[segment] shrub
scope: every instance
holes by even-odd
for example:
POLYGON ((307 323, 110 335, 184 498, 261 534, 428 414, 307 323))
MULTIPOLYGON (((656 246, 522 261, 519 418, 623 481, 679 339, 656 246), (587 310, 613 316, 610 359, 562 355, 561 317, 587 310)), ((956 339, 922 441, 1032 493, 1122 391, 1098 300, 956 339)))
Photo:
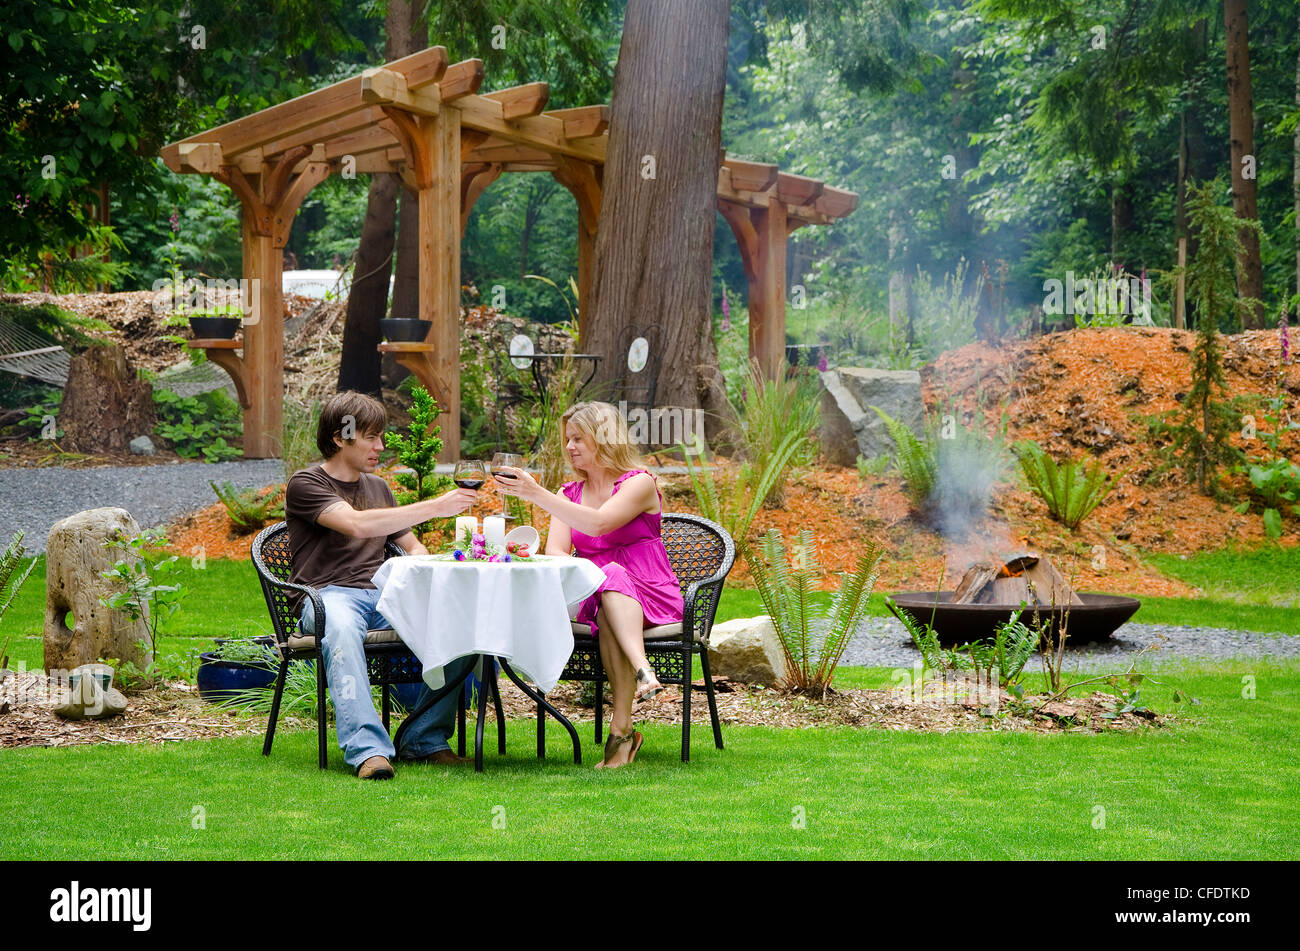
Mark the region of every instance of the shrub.
POLYGON ((810 596, 821 573, 817 562, 813 535, 807 528, 799 533, 793 547, 793 559, 787 559, 785 543, 779 531, 771 528, 761 539, 761 557, 745 556, 765 608, 771 619, 784 653, 787 668, 785 688, 814 694, 823 699, 846 647, 867 611, 868 600, 878 576, 878 566, 884 553, 876 543, 870 541, 859 556, 852 572, 841 575, 841 584, 828 612, 821 609, 814 617, 810 596))
POLYGON ((1106 475, 1099 459, 1086 464, 1073 461, 1058 465, 1035 441, 1024 441, 1016 445, 1016 451, 1022 471, 1031 490, 1046 503, 1052 517, 1073 530, 1107 497, 1120 476, 1106 475))
MULTIPOLYGON (((437 456, 444 444, 439 435, 441 427, 433 424, 439 413, 437 403, 422 386, 415 386, 412 391, 413 402, 410 412, 410 423, 406 436, 392 429, 385 439, 397 452, 399 462, 413 471, 397 473, 394 477, 399 487, 394 498, 399 506, 435 497, 450 489, 454 484, 448 476, 436 474, 437 456)), ((434 522, 427 522, 413 528, 419 535, 434 533, 434 522)))

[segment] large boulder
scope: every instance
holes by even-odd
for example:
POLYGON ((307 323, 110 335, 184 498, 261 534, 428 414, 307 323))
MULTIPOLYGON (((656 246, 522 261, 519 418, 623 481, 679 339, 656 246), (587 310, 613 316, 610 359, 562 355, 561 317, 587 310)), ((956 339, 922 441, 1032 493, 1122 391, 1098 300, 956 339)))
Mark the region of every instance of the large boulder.
POLYGON ((882 419, 871 407, 876 406, 921 437, 924 431, 924 410, 919 372, 910 370, 905 371, 845 367, 820 373, 825 389, 822 396, 820 439, 822 451, 831 463, 853 467, 859 455, 867 459, 893 453, 895 447, 882 419))
POLYGON ((138 524, 124 508, 102 508, 80 512, 53 525, 47 541, 47 600, 44 627, 44 666, 46 670, 69 670, 105 658, 116 658, 143 667, 146 659, 138 643, 150 643, 147 614, 134 622, 125 612, 109 609, 99 601, 122 590, 120 583, 103 577, 121 555, 103 546, 119 530, 127 539, 140 533, 138 524), (64 621, 69 611, 75 617, 72 629, 64 621))
POLYGON ((776 686, 785 678, 786 668, 784 654, 770 617, 764 615, 754 618, 737 619, 717 624, 712 628, 709 638, 709 661, 712 675, 740 682, 776 686))

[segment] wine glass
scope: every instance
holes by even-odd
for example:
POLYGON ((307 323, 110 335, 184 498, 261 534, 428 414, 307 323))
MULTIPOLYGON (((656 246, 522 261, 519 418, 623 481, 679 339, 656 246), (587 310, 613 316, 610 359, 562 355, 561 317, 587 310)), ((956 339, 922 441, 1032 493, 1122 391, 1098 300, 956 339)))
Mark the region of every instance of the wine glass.
MULTIPOLYGON (((501 468, 506 466, 517 467, 522 467, 522 456, 514 453, 498 452, 493 455, 491 466, 491 473, 495 476, 499 476, 506 479, 512 479, 517 478, 510 474, 502 472, 501 468)), ((501 495, 502 501, 502 511, 496 514, 510 521, 515 518, 508 512, 504 495, 501 495)))
POLYGON ((471 489, 476 491, 482 487, 487 479, 487 472, 484 463, 478 460, 460 460, 454 468, 453 479, 457 487, 471 489))

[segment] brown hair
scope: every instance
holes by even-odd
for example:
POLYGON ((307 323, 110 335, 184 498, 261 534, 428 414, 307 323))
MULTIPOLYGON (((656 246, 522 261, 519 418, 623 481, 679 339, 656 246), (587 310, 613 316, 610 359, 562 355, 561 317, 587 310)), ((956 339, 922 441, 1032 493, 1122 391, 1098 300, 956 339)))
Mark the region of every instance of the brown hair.
MULTIPOLYGON (((631 440, 626 420, 613 405, 603 402, 582 402, 572 406, 563 415, 561 422, 561 440, 563 446, 565 429, 571 421, 592 447, 598 464, 619 474, 643 467, 644 463, 631 440)), ((583 481, 588 478, 587 472, 573 467, 570 459, 570 467, 583 481)))
MULTIPOLYGON (((351 431, 364 436, 382 433, 388 424, 386 410, 382 403, 370 396, 354 391, 346 391, 335 394, 322 408, 318 423, 316 441, 319 450, 324 458, 328 459, 337 453, 339 448, 334 441, 335 436, 342 438, 344 425, 349 422, 351 431)), ((345 439, 349 444, 355 439, 345 439)))

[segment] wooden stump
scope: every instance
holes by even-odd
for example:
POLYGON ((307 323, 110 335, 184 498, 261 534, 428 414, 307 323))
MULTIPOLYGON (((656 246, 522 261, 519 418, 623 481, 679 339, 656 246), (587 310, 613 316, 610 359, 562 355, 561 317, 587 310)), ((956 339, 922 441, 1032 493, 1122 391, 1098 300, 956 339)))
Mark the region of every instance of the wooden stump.
POLYGON ((100 597, 109 598, 121 589, 121 583, 103 577, 102 572, 112 567, 120 555, 102 544, 119 529, 128 538, 139 533, 138 524, 126 510, 118 508, 100 508, 79 513, 54 524, 47 541, 47 599, 44 628, 44 665, 47 670, 68 670, 103 659, 114 658, 144 667, 145 658, 139 644, 150 642, 147 616, 134 622, 124 612, 112 610, 100 603, 100 597), (64 621, 70 611, 75 618, 72 629, 64 621))
POLYGON ((126 452, 133 437, 152 434, 156 421, 150 383, 139 379, 127 363, 122 347, 116 344, 92 347, 72 358, 58 417, 58 426, 65 431, 64 448, 79 452, 126 452))

